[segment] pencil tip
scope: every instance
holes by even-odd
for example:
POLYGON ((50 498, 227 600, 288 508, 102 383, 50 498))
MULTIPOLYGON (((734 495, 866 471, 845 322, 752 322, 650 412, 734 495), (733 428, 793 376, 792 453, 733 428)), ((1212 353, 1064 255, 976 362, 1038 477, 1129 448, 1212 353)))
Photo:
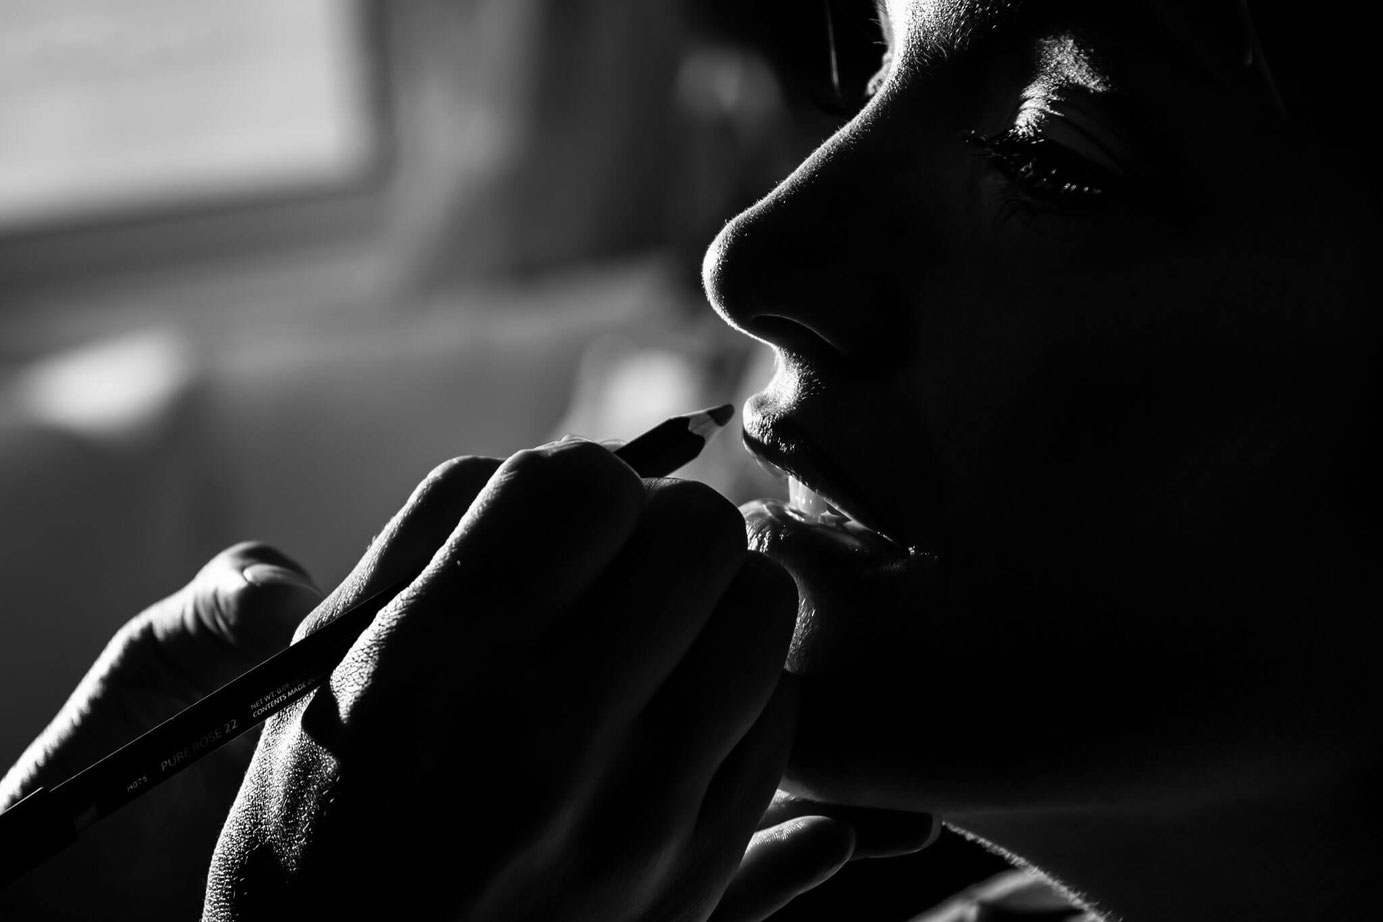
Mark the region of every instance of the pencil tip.
POLYGON ((716 425, 722 427, 728 423, 733 416, 735 410, 733 404, 726 404, 719 407, 706 411, 707 415, 714 421, 716 425))
POLYGON ((726 425, 734 415, 734 404, 727 404, 718 407, 701 411, 686 417, 689 431, 707 441, 720 429, 726 425))

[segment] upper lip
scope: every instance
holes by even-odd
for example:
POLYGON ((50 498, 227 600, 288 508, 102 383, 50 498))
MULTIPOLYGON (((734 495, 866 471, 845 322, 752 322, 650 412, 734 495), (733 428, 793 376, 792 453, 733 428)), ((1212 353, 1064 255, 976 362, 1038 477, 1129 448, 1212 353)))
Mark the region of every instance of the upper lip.
POLYGON ((910 528, 904 511, 867 492, 854 477, 795 421, 778 417, 776 422, 769 423, 769 415, 754 411, 752 403, 746 413, 743 441, 748 451, 797 479, 847 516, 906 550, 933 550, 929 546, 918 547, 922 537, 910 528))

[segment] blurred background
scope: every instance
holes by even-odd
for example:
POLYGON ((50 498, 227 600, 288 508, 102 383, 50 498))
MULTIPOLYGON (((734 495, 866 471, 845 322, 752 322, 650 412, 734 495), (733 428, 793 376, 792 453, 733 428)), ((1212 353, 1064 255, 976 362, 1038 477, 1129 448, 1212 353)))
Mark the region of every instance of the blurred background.
MULTIPOLYGON (((772 355, 722 324, 705 303, 698 274, 704 248, 726 220, 764 194, 845 120, 881 54, 868 0, 0 0, 0 583, 5 601, 0 663, 0 757, 8 765, 51 717, 119 624, 186 582, 207 559, 236 540, 264 540, 296 558, 326 590, 342 578, 421 477, 442 460, 460 454, 504 455, 571 431, 595 438, 627 438, 667 416, 746 397, 770 378, 772 355)), ((751 464, 731 431, 685 471, 738 501, 781 491, 751 464)), ((964 857, 962 873, 938 878, 933 896, 995 865, 964 857)), ((871 884, 879 912, 850 918, 886 918, 885 885, 871 884)))
MULTIPOLYGON (((218 549, 243 538, 267 541, 298 559, 325 589, 338 582, 421 476, 456 454, 502 455, 571 431, 597 438, 627 437, 668 415, 743 397, 771 373, 753 343, 728 331, 705 305, 697 277, 702 250, 724 221, 770 188, 833 126, 827 117, 795 122, 775 42, 762 42, 771 4, 692 3, 675 0, 133 0, 0 0, 0 555, 7 625, 0 649, 0 754, 9 762, 52 715, 118 624, 183 583, 218 549)), ((689 473, 738 498, 764 492, 731 434, 689 473)), ((825 74, 829 49, 815 20, 816 56, 825 74)))

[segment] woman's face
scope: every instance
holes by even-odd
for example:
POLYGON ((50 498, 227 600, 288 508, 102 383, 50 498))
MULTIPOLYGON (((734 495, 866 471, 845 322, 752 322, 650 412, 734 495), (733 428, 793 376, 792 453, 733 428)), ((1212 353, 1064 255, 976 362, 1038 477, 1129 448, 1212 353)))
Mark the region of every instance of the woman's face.
POLYGON ((790 666, 803 680, 803 710, 790 781, 821 798, 943 811, 951 815, 1129 795, 1195 796, 1219 784, 1266 785, 1319 768, 1350 737, 1368 668, 1378 516, 1371 373, 1379 333, 1359 266, 1369 205, 1354 194, 1357 172, 1304 129, 1286 130, 1261 66, 1245 64, 1252 39, 1235 2, 1028 0, 892 0, 879 9, 890 52, 873 99, 768 197, 728 225, 707 253, 704 278, 715 305, 732 324, 776 348, 778 373, 745 410, 747 444, 875 532, 817 521, 812 497, 746 506, 751 537, 795 575, 803 598, 790 666))

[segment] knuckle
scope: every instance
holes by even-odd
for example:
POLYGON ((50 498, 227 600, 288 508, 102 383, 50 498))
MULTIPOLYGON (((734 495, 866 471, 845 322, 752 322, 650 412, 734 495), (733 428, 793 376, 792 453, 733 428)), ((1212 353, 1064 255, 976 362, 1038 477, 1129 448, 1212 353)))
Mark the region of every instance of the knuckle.
POLYGON ((487 476, 494 470, 494 463, 492 459, 476 456, 461 456, 446 460, 432 469, 419 484, 410 500, 410 504, 416 505, 440 490, 444 490, 458 481, 469 483, 479 476, 487 476))
POLYGON ((503 485, 530 493, 535 501, 556 503, 570 518, 588 514, 602 518, 613 517, 633 519, 643 501, 643 487, 637 476, 609 451, 597 443, 583 440, 573 440, 517 452, 505 462, 502 471, 503 485))
POLYGON ((548 463, 551 459, 550 448, 528 448, 517 452, 507 458, 501 466, 498 474, 504 484, 514 482, 540 479, 547 475, 548 463))
POLYGON ((245 569, 256 563, 267 562, 276 552, 268 546, 255 542, 240 542, 225 549, 215 555, 198 571, 181 593, 188 604, 198 608, 204 607, 208 600, 219 605, 226 594, 249 588, 239 576, 245 569))
POLYGON ((454 522, 465 510, 499 466, 498 460, 480 456, 462 456, 450 459, 437 466, 422 480, 382 535, 376 538, 375 544, 390 537, 395 530, 411 531, 421 527, 428 531, 434 527, 454 522))
POLYGON ((259 562, 273 562, 283 556, 276 548, 264 542, 251 540, 239 542, 223 550, 212 558, 211 565, 226 564, 238 569, 259 562))
POLYGON ((612 454, 598 443, 583 439, 569 438, 562 441, 518 452, 513 458, 525 460, 536 469, 546 470, 556 476, 569 472, 592 472, 620 466, 612 454))

